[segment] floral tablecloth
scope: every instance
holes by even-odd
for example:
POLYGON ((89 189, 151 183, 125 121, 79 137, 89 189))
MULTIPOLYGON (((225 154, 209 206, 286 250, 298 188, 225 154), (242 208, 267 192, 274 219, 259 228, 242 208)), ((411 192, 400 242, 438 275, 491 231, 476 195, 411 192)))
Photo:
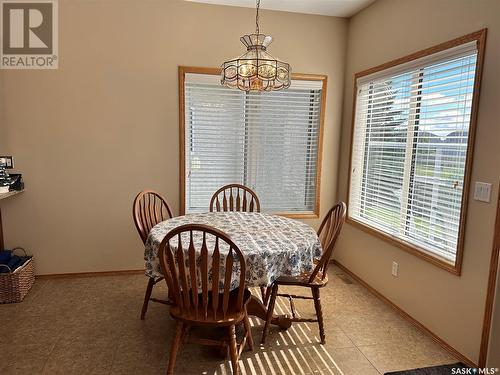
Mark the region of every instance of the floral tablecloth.
MULTIPOLYGON (((146 275, 155 278, 163 277, 157 255, 160 243, 168 232, 177 227, 186 224, 204 224, 209 225, 225 232, 241 250, 246 260, 247 274, 246 279, 247 287, 264 286, 271 285, 274 280, 280 276, 295 276, 312 270, 314 258, 321 256, 321 245, 315 230, 308 225, 299 221, 279 216, 262 213, 228 212, 211 212, 207 213, 193 214, 176 217, 162 222, 153 227, 148 237, 145 250, 146 275)), ((239 273, 239 267, 236 263, 233 267, 233 278, 236 279, 236 273, 239 273)), ((186 250, 188 246, 188 235, 182 242, 186 250)), ((194 242, 201 241, 201 235, 194 238, 194 242)), ((229 249, 220 248, 222 256, 229 249)), ((171 241, 178 242, 174 237, 171 241)))

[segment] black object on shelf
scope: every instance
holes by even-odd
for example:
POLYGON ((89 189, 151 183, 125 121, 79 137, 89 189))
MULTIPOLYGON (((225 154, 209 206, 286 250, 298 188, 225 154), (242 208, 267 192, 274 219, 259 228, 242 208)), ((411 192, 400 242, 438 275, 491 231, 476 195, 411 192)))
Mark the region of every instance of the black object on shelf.
POLYGON ((22 179, 22 174, 11 174, 13 173, 9 174, 9 181, 10 185, 9 186, 9 191, 20 191, 24 189, 24 183, 22 179))

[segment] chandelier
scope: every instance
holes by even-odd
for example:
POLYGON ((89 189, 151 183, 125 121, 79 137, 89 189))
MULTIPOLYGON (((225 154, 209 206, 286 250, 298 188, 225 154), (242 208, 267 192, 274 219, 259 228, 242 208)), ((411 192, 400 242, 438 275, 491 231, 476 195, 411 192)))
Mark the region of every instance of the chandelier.
POLYGON ((239 40, 247 47, 247 52, 238 58, 224 62, 221 66, 221 84, 229 88, 235 88, 245 91, 270 91, 284 89, 290 87, 291 70, 290 65, 277 59, 269 54, 266 50, 272 41, 272 37, 268 35, 260 34, 259 29, 259 16, 260 0, 256 1, 256 33, 242 36, 239 40))

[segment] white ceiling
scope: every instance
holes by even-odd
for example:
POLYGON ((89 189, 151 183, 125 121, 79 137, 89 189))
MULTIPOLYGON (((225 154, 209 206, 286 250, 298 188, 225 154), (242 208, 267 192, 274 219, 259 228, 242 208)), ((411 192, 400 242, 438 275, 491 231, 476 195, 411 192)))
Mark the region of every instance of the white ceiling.
MULTIPOLYGON (((350 17, 376 0, 261 0, 261 8, 264 9, 284 11, 300 13, 312 14, 342 17, 350 17)), ((256 4, 255 0, 185 0, 188 1, 202 3, 233 6, 255 8, 256 4)))

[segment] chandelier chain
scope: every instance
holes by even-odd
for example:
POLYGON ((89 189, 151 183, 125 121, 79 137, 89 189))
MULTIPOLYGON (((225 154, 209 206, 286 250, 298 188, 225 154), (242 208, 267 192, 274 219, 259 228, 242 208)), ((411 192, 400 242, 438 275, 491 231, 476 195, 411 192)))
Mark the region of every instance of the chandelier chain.
POLYGON ((260 0, 256 0, 256 34, 259 35, 259 16, 260 0))

